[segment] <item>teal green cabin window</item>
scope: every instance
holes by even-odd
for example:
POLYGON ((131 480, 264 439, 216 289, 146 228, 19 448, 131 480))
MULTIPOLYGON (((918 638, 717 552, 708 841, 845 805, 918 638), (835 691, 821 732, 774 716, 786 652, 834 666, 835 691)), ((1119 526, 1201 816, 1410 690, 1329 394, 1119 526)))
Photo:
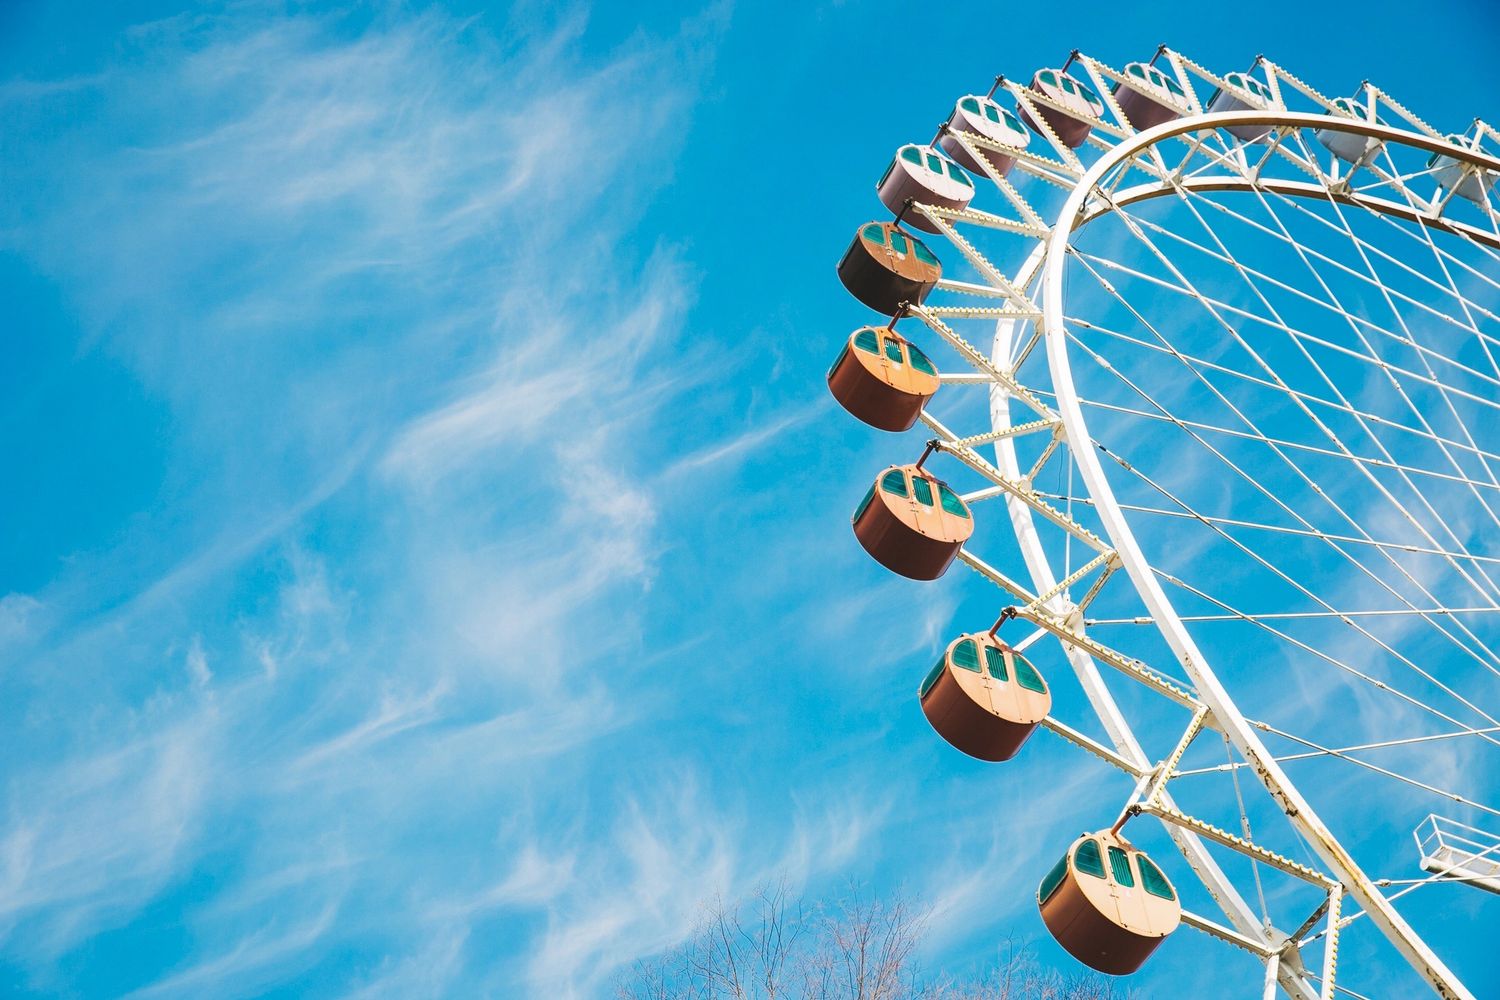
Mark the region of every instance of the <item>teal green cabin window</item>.
POLYGON ((1100 105, 1101 102, 1097 95, 1090 88, 1080 82, 1077 86, 1079 94, 1092 105, 1100 105))
POLYGON ((1225 77, 1225 81, 1265 100, 1270 101, 1270 93, 1268 88, 1257 80, 1238 73, 1231 73, 1225 77))
POLYGON ((903 498, 908 496, 905 474, 900 470, 893 469, 885 474, 880 481, 881 489, 888 493, 903 498))
POLYGON ((989 120, 995 123, 1001 123, 1000 109, 996 106, 992 104, 987 104, 984 109, 985 117, 989 120))
MULTIPOLYGON (((1366 109, 1358 104, 1353 99, 1337 98, 1333 103, 1335 107, 1358 119, 1365 120, 1371 120, 1366 109)), ((1376 124, 1385 124, 1381 116, 1376 115, 1373 120, 1376 124)))
POLYGON ((907 349, 911 366, 917 371, 934 376, 938 374, 934 366, 924 353, 913 344, 908 344, 907 349))
POLYGON ((960 108, 973 114, 980 114, 980 104, 974 97, 966 97, 960 103, 960 108))
POLYGON ((980 672, 980 666, 978 657, 977 644, 971 639, 966 639, 956 644, 951 654, 951 659, 955 667, 961 668, 973 672, 980 672))
POLYGON ((877 223, 873 223, 865 226, 862 231, 861 235, 866 240, 881 246, 886 245, 885 231, 883 227, 877 223))
POLYGON ((1045 684, 1041 677, 1029 660, 1017 653, 1013 657, 1017 683, 1023 688, 1044 694, 1047 690, 1045 684))
POLYGON ((949 513, 968 519, 970 515, 962 500, 949 488, 945 484, 939 483, 938 488, 941 498, 942 508, 949 513))
POLYGON ((1079 871, 1100 878, 1105 878, 1105 872, 1099 846, 1096 840, 1086 839, 1079 845, 1074 854, 1074 867, 1079 871))
POLYGON ((1015 131, 1023 131, 1022 127, 1018 119, 1012 114, 1004 109, 1000 109, 1003 118, 1006 125, 1015 131))
MULTIPOLYGON (((1426 167, 1431 168, 1437 165, 1439 160, 1449 160, 1450 162, 1457 163, 1450 158, 1434 151, 1428 158, 1426 167)), ((1465 139, 1462 135, 1452 134, 1444 137, 1448 143, 1462 147, 1466 145, 1465 139)))
POLYGON ((997 648, 990 646, 985 646, 985 657, 990 674, 995 679, 1002 682, 1008 681, 1008 676, 1005 665, 1003 653, 997 648))
POLYGON ((893 339, 887 339, 884 346, 884 352, 887 358, 899 365, 903 363, 903 359, 902 355, 900 342, 893 339))
POLYGON ((1164 899, 1171 900, 1176 899, 1173 889, 1159 869, 1144 854, 1137 854, 1136 858, 1140 873, 1142 886, 1146 892, 1164 899))
POLYGON ((916 146, 906 146, 901 149, 900 154, 901 159, 918 165, 922 165, 922 155, 916 146))
POLYGON ((1118 847, 1110 846, 1108 852, 1111 872, 1116 883, 1123 887, 1129 888, 1134 887, 1135 882, 1127 853, 1118 847))
POLYGON ((913 239, 915 256, 920 260, 934 266, 940 266, 938 259, 932 254, 920 240, 913 239))
POLYGON ((872 484, 868 492, 858 506, 852 518, 853 521, 858 521, 865 512, 874 498, 876 487, 872 484))
POLYGON ((1067 872, 1067 857, 1065 854, 1054 866, 1043 879, 1038 890, 1038 902, 1045 902, 1055 892, 1062 882, 1067 872))
POLYGON ((950 161, 946 164, 949 175, 954 179, 969 187, 973 186, 965 171, 955 163, 950 161))
POLYGON ((933 503, 933 496, 930 482, 923 477, 915 476, 912 479, 912 486, 915 497, 922 505, 931 507, 933 503))
POLYGON ((1071 78, 1065 76, 1061 78, 1061 86, 1064 92, 1071 94, 1077 94, 1076 86, 1071 78))
POLYGON ((908 251, 908 247, 907 238, 900 232, 893 230, 890 233, 890 244, 892 248, 896 253, 905 255, 908 251))
POLYGON ((939 175, 943 174, 944 170, 943 159, 930 153, 926 155, 926 164, 929 170, 939 175))
POLYGON ((1052 86, 1058 86, 1058 78, 1052 71, 1048 70, 1039 74, 1038 78, 1041 83, 1052 86))
POLYGON ((1163 83, 1170 92, 1179 97, 1185 98, 1186 94, 1178 83, 1173 79, 1162 74, 1159 74, 1163 83))
POLYGON ((1132 63, 1127 68, 1127 73, 1141 79, 1146 79, 1147 75, 1144 68, 1138 63, 1132 63))
POLYGON ((925 697, 927 694, 941 677, 946 665, 946 657, 940 657, 936 664, 929 672, 925 678, 919 690, 919 698, 925 697))
POLYGON ((834 373, 843 362, 849 353, 849 346, 846 344, 839 353, 834 363, 829 370, 827 377, 831 379, 834 373))
POLYGON ((863 329, 856 335, 853 342, 855 347, 868 353, 873 354, 879 354, 879 345, 876 331, 869 329, 863 329))

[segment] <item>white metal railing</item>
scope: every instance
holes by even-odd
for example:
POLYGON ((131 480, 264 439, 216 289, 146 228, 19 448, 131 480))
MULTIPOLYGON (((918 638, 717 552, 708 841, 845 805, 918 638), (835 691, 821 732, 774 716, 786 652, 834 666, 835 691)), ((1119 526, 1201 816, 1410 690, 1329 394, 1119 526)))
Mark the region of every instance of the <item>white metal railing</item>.
POLYGON ((1431 814, 1413 832, 1424 870, 1442 878, 1459 880, 1500 894, 1500 836, 1454 820, 1431 814))

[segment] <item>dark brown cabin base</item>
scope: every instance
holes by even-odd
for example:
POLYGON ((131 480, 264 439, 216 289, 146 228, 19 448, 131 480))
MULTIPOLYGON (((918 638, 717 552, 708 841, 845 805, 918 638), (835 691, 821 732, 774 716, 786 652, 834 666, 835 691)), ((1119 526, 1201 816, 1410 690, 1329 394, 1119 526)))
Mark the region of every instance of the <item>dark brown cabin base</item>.
POLYGON ((1181 113, 1176 109, 1161 103, 1133 88, 1122 85, 1115 90, 1114 96, 1121 110, 1134 128, 1143 131, 1180 117, 1181 113))
POLYGON ((915 305, 922 303, 937 282, 924 282, 905 277, 892 271, 883 259, 878 259, 870 253, 864 241, 857 236, 838 265, 838 275, 845 288, 860 302, 883 315, 895 315, 904 303, 915 305))
POLYGON ((915 424, 929 397, 900 391, 882 382, 873 375, 846 350, 829 374, 828 383, 831 392, 845 409, 860 420, 878 429, 895 432, 905 431, 915 424))
POLYGON ((951 673, 945 671, 921 700, 923 713, 936 732, 947 742, 970 757, 989 762, 1004 762, 1014 757, 1036 728, 1035 724, 1023 724, 1001 719, 975 702, 960 686, 951 673))
POLYGON ((1119 976, 1136 972, 1163 941, 1165 937, 1146 937, 1132 933, 1101 915, 1087 899, 1075 882, 1064 881, 1050 898, 1040 905, 1040 912, 1045 925, 1057 942, 1077 960, 1102 973, 1119 976))
POLYGON ((937 540, 920 534, 901 521, 881 503, 871 503, 853 524, 855 535, 866 551, 884 567, 900 575, 917 580, 935 580, 944 574, 962 547, 962 543, 937 540))
MULTIPOLYGON (((1042 119, 1064 145, 1075 149, 1084 145, 1092 128, 1091 123, 1074 118, 1052 109, 1038 106, 1038 112, 1042 119)), ((1025 107, 1021 106, 1017 108, 1019 118, 1029 127, 1039 134, 1046 135, 1033 119, 1025 107)))

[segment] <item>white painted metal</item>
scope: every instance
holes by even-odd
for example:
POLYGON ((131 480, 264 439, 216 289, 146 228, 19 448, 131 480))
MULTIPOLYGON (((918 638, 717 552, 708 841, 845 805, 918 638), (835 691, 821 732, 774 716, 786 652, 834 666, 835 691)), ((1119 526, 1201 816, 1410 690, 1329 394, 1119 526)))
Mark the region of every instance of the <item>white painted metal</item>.
MULTIPOLYGON (((944 384, 990 384, 992 430, 960 438, 929 412, 921 419, 938 434, 938 445, 995 485, 968 494, 973 502, 1003 496, 1032 582, 1031 590, 965 550, 959 558, 1022 603, 1015 613, 1039 626, 1026 643, 1046 633, 1058 638, 1114 750, 1051 718, 1047 728, 1137 779, 1136 790, 1121 820, 1138 811, 1157 816, 1234 928, 1184 915, 1184 923, 1253 952, 1265 962, 1267 996, 1277 983, 1296 1000, 1332 995, 1338 929, 1367 914, 1442 997, 1470 996, 1378 893, 1260 744, 1254 729, 1281 732, 1243 719, 1177 617, 1125 521, 1123 511, 1146 509, 1116 503, 1090 438, 1069 371, 1061 277, 1072 232, 1093 220, 1154 197, 1188 197, 1219 191, 1255 192, 1262 202, 1270 194, 1297 208, 1299 199, 1333 206, 1347 235, 1363 256, 1367 248, 1342 221, 1341 204, 1371 210, 1378 215, 1416 222, 1473 326, 1472 303, 1458 294, 1443 258, 1476 274, 1472 268, 1437 248, 1426 234, 1431 228, 1453 233, 1479 248, 1500 248, 1500 225, 1487 230, 1443 216, 1453 191, 1426 200, 1412 190, 1408 182, 1432 177, 1430 171, 1405 172, 1388 154, 1393 145, 1450 157, 1456 147, 1372 85, 1362 88, 1368 112, 1349 121, 1339 114, 1303 114, 1285 110, 1285 95, 1296 91, 1327 112, 1335 105, 1281 68, 1261 60, 1271 98, 1264 109, 1204 115, 1188 75, 1222 88, 1225 81, 1175 52, 1163 50, 1196 115, 1138 133, 1098 120, 1086 150, 1103 150, 1103 157, 1089 167, 1047 127, 1040 129, 1061 161, 962 131, 946 136, 982 164, 990 153, 1014 157, 1021 174, 1068 190, 1068 201, 1051 228, 1010 181, 986 164, 984 172, 1020 217, 1018 222, 978 210, 955 211, 918 203, 911 210, 948 239, 979 274, 983 284, 944 279, 939 290, 1006 300, 1002 308, 935 305, 910 312, 951 344, 975 370, 975 374, 946 373, 944 384), (1176 775, 1176 756, 1153 767, 1097 668, 1101 662, 1194 711, 1194 721, 1222 731, 1244 759, 1243 765, 1230 762, 1230 774, 1249 766, 1326 864, 1334 879, 1253 843, 1241 799, 1243 837, 1182 813, 1171 801, 1166 783, 1176 775), (1290 938, 1256 916, 1206 850, 1210 841, 1329 891, 1330 930, 1304 940, 1315 916, 1290 938), (1083 609, 1121 564, 1151 613, 1134 619, 1136 624, 1155 624, 1182 665, 1195 692, 1087 636, 1083 609), (1061 461, 1069 453, 1084 477, 1084 498, 1104 522, 1104 539, 1072 520, 1071 512, 1050 505, 1032 481, 1050 461, 1061 461), (1042 240, 1014 276, 1003 274, 957 230, 960 223, 1042 240), (1038 344, 1044 345, 1057 399, 1056 411, 1015 378, 1015 371, 1038 344), (997 319, 992 357, 985 357, 942 319, 997 319), (1075 538, 1088 551, 1080 570, 1067 555, 1058 571, 1042 543, 1038 528, 1061 528, 1069 551, 1075 538), (1303 140, 1306 131, 1341 148, 1365 150, 1353 163, 1327 165, 1303 140), (1015 439, 1040 431, 1052 438, 1028 470, 1019 463, 1015 439), (1305 970, 1299 948, 1328 935, 1321 978, 1305 970), (1219 128, 1238 135, 1265 134, 1268 142, 1256 150, 1224 143, 1219 128), (1311 182, 1264 175, 1267 164, 1290 163, 1311 182), (1347 891, 1366 909, 1339 921, 1338 904, 1347 891), (1008 411, 1010 399, 1020 401, 1035 416, 1013 425, 1008 411), (1094 576, 1085 596, 1073 604, 1068 588, 1094 576), (994 443, 993 466, 973 449, 994 443), (1034 321, 1037 329, 1017 348, 1017 333, 1034 321), (1399 120, 1410 128, 1388 128, 1379 116, 1399 120), (1196 156, 1213 170, 1187 170, 1196 156), (1122 187, 1123 180, 1145 174, 1151 180, 1122 187), (1188 155, 1166 143, 1179 137, 1188 155)), ((1168 575, 1167 580, 1217 604, 1233 618, 1245 619, 1338 667, 1350 668, 1264 623, 1270 617, 1339 617, 1358 630, 1353 619, 1375 613, 1338 611, 1329 606, 1314 614, 1248 616, 1168 575)), ((1486 177, 1500 167, 1500 162, 1478 151, 1478 139, 1459 145, 1459 166, 1486 177)), ((1053 104, 1035 93, 1004 84, 1023 110, 1053 104)), ((1230 307, 1203 295, 1180 273, 1182 287, 1168 292, 1194 296, 1212 312, 1230 307)), ((1434 625, 1429 616, 1458 610, 1436 605, 1426 611, 1392 592, 1407 610, 1434 625)), ((1084 57, 1096 86, 1119 74, 1084 57)), ((1385 774, 1389 772, 1283 732, 1324 756, 1340 756, 1385 774)), ((1463 724, 1381 683, 1385 689, 1455 725, 1463 724)), ((1251 424, 1251 437, 1277 446, 1302 447, 1294 442, 1272 441, 1251 424)), ((1128 217, 1125 223, 1148 250, 1161 254, 1128 217)), ((1448 289, 1399 261, 1394 262, 1444 294, 1448 289)), ((1478 454, 1474 447, 1430 436, 1446 456, 1448 444, 1478 454)), ((1379 462, 1404 474, 1428 472, 1385 460, 1379 462)), ((1267 277, 1236 262, 1248 282, 1267 277)), ((1105 88, 1104 101, 1115 119, 1120 109, 1105 88)), ((1484 482, 1461 475, 1446 477, 1479 488, 1484 482)), ((1154 280, 1122 263, 1108 262, 1150 282, 1154 280)), ((1376 326, 1371 331, 1402 340, 1402 334, 1376 326)), ((1297 533, 1329 538, 1309 524, 1297 533)), ((1461 733, 1487 739, 1486 731, 1467 727, 1461 733)), ((1353 319, 1335 300, 1332 307, 1346 319, 1353 319)), ((1369 537, 1342 540, 1381 545, 1369 537)), ((1457 558, 1473 559, 1456 543, 1457 558)), ((1361 422, 1366 417, 1350 407, 1347 411, 1361 422)), ((1210 525, 1227 519, 1199 518, 1210 525)), ((1431 539, 1433 552, 1446 551, 1431 539)), ((1488 850, 1474 860, 1489 860, 1488 850)))
MULTIPOLYGON (((1071 375, 1066 321, 1063 275, 1072 233, 1089 218, 1090 200, 1098 195, 1101 181, 1120 164, 1166 139, 1192 131, 1218 127, 1322 128, 1433 151, 1449 151, 1454 147, 1426 136, 1368 122, 1330 120, 1327 116, 1296 113, 1247 111, 1195 117, 1165 124, 1120 142, 1093 164, 1069 196, 1047 241, 1041 276, 1042 329, 1059 414, 1063 422, 1072 455, 1108 537, 1161 633, 1220 727, 1294 825, 1344 887, 1423 978, 1443 997, 1471 999, 1472 995, 1385 899, 1287 776, 1240 712, 1182 623, 1144 555, 1116 499, 1095 449, 1071 375)), ((1012 517, 1023 543, 1046 561, 1039 542, 1024 542, 1031 516, 1012 507, 1012 517)), ((1470 162, 1480 169, 1496 169, 1500 162, 1476 152, 1470 162)), ((1054 576, 1049 567, 1030 566, 1039 587, 1054 576)), ((1230 179, 1220 189, 1254 190, 1253 181, 1230 179)), ((1310 185, 1319 197, 1328 197, 1324 185, 1310 185)), ((1407 207, 1402 214, 1416 215, 1407 207)))
POLYGON ((1444 817, 1429 815, 1414 833, 1423 869, 1440 878, 1464 880, 1477 887, 1500 894, 1500 836, 1444 817))
MULTIPOLYGON (((1187 862, 1238 933, 1269 950, 1284 936, 1265 926, 1234 885, 1198 835, 1180 826, 1169 825, 1165 828, 1187 862)), ((1064 646, 1066 656, 1090 704, 1119 756, 1139 775, 1148 771, 1152 764, 1104 681, 1093 658, 1082 646, 1064 646)), ((1013 529, 1037 592, 1048 593, 1056 587, 1057 579, 1038 533, 1030 507, 1018 497, 1007 496, 1007 505, 1013 529)), ((1288 963, 1275 962, 1269 981, 1278 982, 1293 1000, 1317 1000, 1317 990, 1288 963)), ((1022 476, 1013 436, 1004 436, 995 442, 996 466, 1007 477, 1018 479, 1022 476)), ((1007 318, 998 322, 991 356, 1002 361, 1011 357, 1019 321, 1007 318)), ((998 432, 1011 426, 1009 402, 1012 397, 1002 384, 991 388, 991 421, 998 432)), ((1039 243, 1012 282, 1022 289, 1034 283, 1048 247, 1039 243)), ((1049 599, 1045 609, 1065 621, 1073 610, 1062 596, 1049 599)), ((1176 808, 1168 791, 1163 789, 1159 798, 1166 806, 1176 808)))

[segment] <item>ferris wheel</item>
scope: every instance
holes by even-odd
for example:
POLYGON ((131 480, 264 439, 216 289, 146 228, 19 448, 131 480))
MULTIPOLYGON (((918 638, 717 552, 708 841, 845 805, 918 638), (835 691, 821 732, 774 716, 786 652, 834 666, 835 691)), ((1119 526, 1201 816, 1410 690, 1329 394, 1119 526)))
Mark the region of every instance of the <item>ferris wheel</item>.
POLYGON ((1040 917, 1062 948, 1102 973, 1130 974, 1183 925, 1247 953, 1264 968, 1256 989, 1298 998, 1386 995, 1377 955, 1399 956, 1441 997, 1473 997, 1443 957, 1442 939, 1403 916, 1415 893, 1500 891, 1500 736, 1500 158, 1500 133, 1477 118, 1462 134, 1442 134, 1371 82, 1331 99, 1268 59, 1222 77, 1167 48, 1120 71, 1075 51, 1065 65, 960 97, 934 140, 899 146, 876 187, 890 217, 861 225, 837 268, 846 289, 885 319, 852 332, 827 377, 832 394, 857 418, 890 433, 926 425, 920 457, 879 471, 853 514, 853 532, 872 557, 896 574, 929 581, 959 562, 1002 591, 995 617, 954 634, 918 688, 922 710, 939 736, 973 758, 1025 768, 1023 745, 1040 727, 1100 761, 1100 787, 1120 792, 1093 828, 1036 861, 1040 917))

